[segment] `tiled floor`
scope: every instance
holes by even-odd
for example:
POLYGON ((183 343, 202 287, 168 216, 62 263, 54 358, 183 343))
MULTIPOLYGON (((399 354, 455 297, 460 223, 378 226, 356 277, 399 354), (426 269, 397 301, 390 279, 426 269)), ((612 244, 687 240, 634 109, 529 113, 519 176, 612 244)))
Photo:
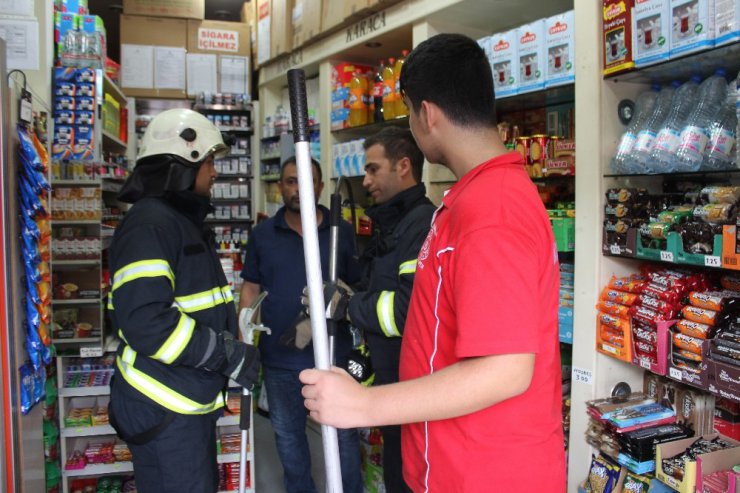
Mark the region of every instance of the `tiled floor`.
MULTIPOLYGON (((255 493, 285 493, 282 468, 277 452, 273 431, 269 419, 255 412, 254 419, 255 463, 255 493)), ((322 444, 321 439, 320 428, 314 424, 309 424, 307 431, 311 453, 313 478, 318 492, 325 492, 325 476, 322 444)))

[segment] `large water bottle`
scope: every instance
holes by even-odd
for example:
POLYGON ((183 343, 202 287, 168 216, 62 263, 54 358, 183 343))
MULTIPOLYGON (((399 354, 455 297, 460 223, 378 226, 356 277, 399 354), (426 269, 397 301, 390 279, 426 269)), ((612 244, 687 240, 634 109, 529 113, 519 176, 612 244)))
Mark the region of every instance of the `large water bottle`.
POLYGON ((625 164, 627 173, 647 173, 654 172, 649 165, 650 159, 650 153, 657 134, 670 111, 675 91, 681 84, 675 80, 669 87, 664 87, 660 92, 658 96, 652 113, 644 122, 642 127, 637 134, 637 139, 630 154, 626 157, 625 164))
POLYGON ((700 76, 696 75, 683 84, 675 91, 671 106, 671 110, 665 119, 653 143, 648 165, 649 171, 658 173, 671 171, 680 140, 680 131, 684 126, 687 118, 695 106, 700 81, 700 76))
POLYGON ((736 88, 737 81, 733 81, 728 85, 727 96, 721 111, 717 117, 712 123, 709 128, 710 139, 705 150, 703 163, 701 169, 708 170, 721 170, 735 168, 736 138, 736 129, 738 121, 736 113, 736 101, 737 99, 736 88))
POLYGON ((611 168, 613 173, 627 173, 627 168, 625 165, 625 161, 630 154, 637 139, 637 133, 642 127, 645 120, 652 114, 658 94, 660 90, 660 86, 656 84, 652 86, 651 90, 641 93, 636 100, 635 105, 634 113, 629 125, 621 137, 615 154, 611 162, 611 168))
POLYGON ((714 75, 708 78, 701 84, 697 104, 689 116, 681 133, 679 146, 676 153, 676 158, 674 162, 674 171, 680 172, 695 171, 699 170, 704 160, 704 153, 710 137, 708 129, 714 118, 718 114, 727 95, 727 83, 724 69, 719 69, 714 75))

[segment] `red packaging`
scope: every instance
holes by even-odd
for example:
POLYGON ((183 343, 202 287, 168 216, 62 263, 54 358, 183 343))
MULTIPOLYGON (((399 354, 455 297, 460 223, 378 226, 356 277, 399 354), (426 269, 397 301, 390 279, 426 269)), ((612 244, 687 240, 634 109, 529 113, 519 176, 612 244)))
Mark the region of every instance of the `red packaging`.
POLYGON ((608 75, 634 69, 634 62, 632 46, 632 16, 633 0, 603 0, 603 21, 602 25, 603 43, 603 74, 608 75))

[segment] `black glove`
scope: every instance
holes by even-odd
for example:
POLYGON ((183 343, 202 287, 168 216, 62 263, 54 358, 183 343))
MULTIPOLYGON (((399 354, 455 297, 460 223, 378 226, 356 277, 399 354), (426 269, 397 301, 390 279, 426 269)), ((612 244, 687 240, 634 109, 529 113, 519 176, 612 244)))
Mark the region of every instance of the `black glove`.
POLYGON ((312 331, 311 322, 309 316, 302 311, 295 323, 288 329, 283 334, 280 339, 281 344, 301 350, 305 349, 310 343, 312 339, 312 331))
MULTIPOLYGON (((327 282, 323 283, 324 296, 324 300, 326 304, 326 319, 337 321, 348 320, 348 311, 349 301, 355 292, 343 281, 340 278, 335 285, 331 285, 327 282)), ((309 305, 308 293, 308 289, 306 286, 303 291, 303 295, 301 299, 301 304, 307 309, 309 305)))
POLYGON ((226 330, 217 335, 217 347, 209 361, 206 362, 204 366, 209 369, 230 378, 246 389, 251 389, 254 385, 258 378, 260 366, 260 360, 259 351, 255 346, 236 340, 232 334, 226 330))

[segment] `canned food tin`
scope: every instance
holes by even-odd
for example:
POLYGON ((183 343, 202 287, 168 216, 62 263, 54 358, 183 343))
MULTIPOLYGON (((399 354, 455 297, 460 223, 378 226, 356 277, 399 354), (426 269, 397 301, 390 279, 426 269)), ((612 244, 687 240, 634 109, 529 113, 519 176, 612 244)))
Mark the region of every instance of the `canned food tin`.
POLYGON ((531 138, 527 136, 521 136, 516 138, 516 142, 515 149, 524 159, 526 164, 531 164, 530 155, 530 148, 531 138))
POLYGON ((542 165, 548 156, 548 147, 549 136, 542 134, 532 135, 530 146, 530 160, 531 164, 538 163, 542 165))

